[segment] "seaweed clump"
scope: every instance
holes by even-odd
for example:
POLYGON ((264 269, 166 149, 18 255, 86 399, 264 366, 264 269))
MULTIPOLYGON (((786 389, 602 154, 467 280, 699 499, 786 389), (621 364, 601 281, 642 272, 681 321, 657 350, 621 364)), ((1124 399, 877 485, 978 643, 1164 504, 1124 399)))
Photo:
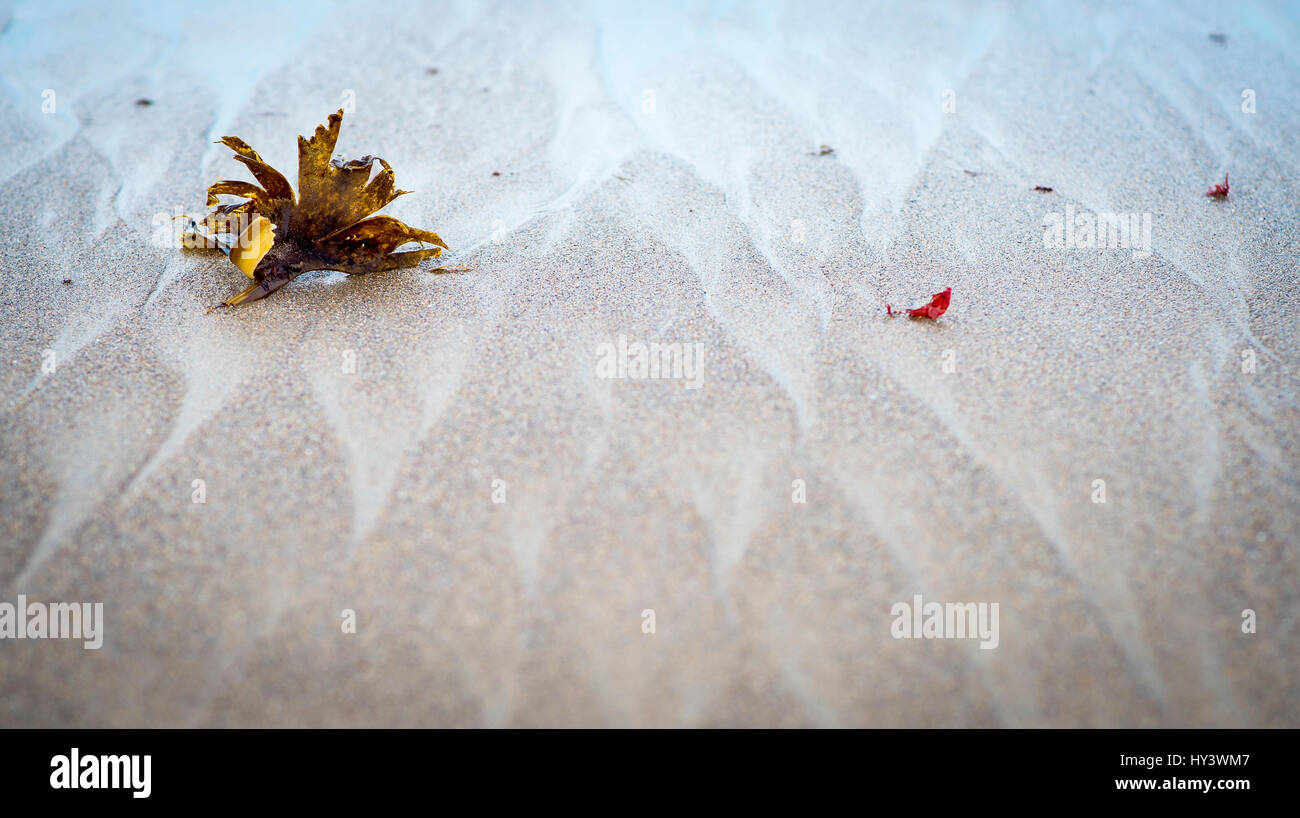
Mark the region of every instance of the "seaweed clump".
MULTIPOLYGON (((413 228, 394 218, 372 215, 406 192, 395 187, 393 170, 387 161, 373 155, 347 161, 332 158, 344 112, 340 109, 309 138, 298 137, 299 166, 297 195, 285 177, 239 137, 225 136, 219 141, 236 152, 233 158, 247 166, 258 183, 220 180, 207 189, 207 205, 215 208, 200 222, 191 221, 181 240, 184 247, 221 249, 253 283, 243 291, 212 308, 231 307, 265 298, 304 272, 328 269, 358 275, 416 266, 424 259, 438 257, 447 246, 436 233, 413 228), (236 196, 244 201, 221 205, 219 196, 236 196), (396 252, 401 246, 419 242, 420 249, 396 252), (371 179, 372 168, 377 162, 383 169, 371 179)), ((433 269, 434 273, 465 268, 445 266, 433 269)))

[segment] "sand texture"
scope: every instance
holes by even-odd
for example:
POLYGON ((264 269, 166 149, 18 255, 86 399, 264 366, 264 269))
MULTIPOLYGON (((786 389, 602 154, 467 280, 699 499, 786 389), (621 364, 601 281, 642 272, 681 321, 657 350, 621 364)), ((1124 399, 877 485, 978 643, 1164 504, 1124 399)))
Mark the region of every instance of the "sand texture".
POLYGON ((1300 726, 1300 292, 1300 14, 1288 4, 1157 3, 1130 11, 1102 4, 936 7, 799 4, 331 4, 311 13, 267 3, 262 27, 246 32, 214 10, 22 2, 0 9, 0 597, 104 602, 104 647, 54 640, 0 640, 0 726, 1300 726), (204 314, 245 282, 223 256, 154 246, 154 214, 199 210, 211 181, 251 178, 214 139, 237 134, 294 180, 297 138, 346 104, 340 154, 384 156, 409 194, 384 212, 440 234, 469 273, 309 274, 256 305, 204 314), (891 606, 914 598, 1000 604, 1000 644, 891 638, 891 606), (1149 214, 1151 250, 1044 246, 1045 215, 1070 212, 1149 214), (625 342, 700 345, 699 379, 600 378, 600 349, 625 342), (938 322, 886 317, 885 304, 915 306, 948 286, 953 306, 938 322), (1233 187, 1225 202, 1203 196, 1228 170, 1233 187), (1257 633, 1241 633, 1245 608, 1257 612, 1257 633))

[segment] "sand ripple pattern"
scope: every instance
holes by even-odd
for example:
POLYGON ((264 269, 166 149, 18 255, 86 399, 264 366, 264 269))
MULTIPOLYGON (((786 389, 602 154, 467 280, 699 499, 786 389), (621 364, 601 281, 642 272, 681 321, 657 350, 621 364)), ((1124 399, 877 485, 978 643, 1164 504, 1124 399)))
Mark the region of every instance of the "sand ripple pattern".
POLYGON ((0 642, 0 725, 554 725, 1297 726, 1300 465, 1297 139, 1299 22, 1270 4, 1167 3, 1163 11, 985 6, 946 20, 893 4, 653 4, 621 11, 600 4, 452 6, 360 14, 360 4, 327 5, 304 27, 289 6, 268 5, 264 64, 231 52, 202 12, 102 9, 22 1, 0 11, 0 110, 7 160, 0 172, 0 594, 105 602, 109 634, 97 654, 64 643, 0 642), (226 261, 151 246, 154 213, 198 206, 206 183, 240 172, 213 138, 239 133, 279 167, 294 167, 295 137, 340 105, 345 90, 356 97, 339 150, 385 155, 408 190, 392 215, 439 230, 473 274, 312 275, 247 310, 204 316, 241 281, 226 261), (891 640, 889 606, 912 597, 1001 603, 1001 646, 891 640), (1041 218, 1072 203, 1077 210, 1152 213, 1152 255, 1044 250, 1041 218), (704 346, 702 383, 598 379, 597 348, 620 338, 704 346), (884 320, 882 305, 913 302, 951 285, 954 309, 935 325, 884 320), (1225 166, 1234 174, 1231 201, 1210 204, 1198 193, 1225 166), (1260 634, 1240 634, 1242 609, 1258 611, 1260 634), (1240 113, 1242 87, 1256 91, 1258 114, 1240 113), (340 633, 342 610, 357 611, 358 633, 340 633), (642 610, 655 610, 657 633, 642 634, 642 610), (1107 481, 1107 503, 1092 503, 1093 480, 1107 481), (395 38, 384 17, 409 19, 395 38))

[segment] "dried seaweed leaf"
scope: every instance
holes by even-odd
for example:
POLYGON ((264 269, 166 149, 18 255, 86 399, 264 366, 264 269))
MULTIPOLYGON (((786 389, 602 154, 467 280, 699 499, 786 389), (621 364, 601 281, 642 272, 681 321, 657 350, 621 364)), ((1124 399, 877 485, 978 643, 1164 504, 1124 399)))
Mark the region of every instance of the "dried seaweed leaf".
POLYGON ((400 245, 414 241, 427 242, 448 250, 447 246, 437 234, 409 227, 396 219, 386 216, 379 216, 360 221, 339 230, 323 238, 322 243, 338 248, 338 252, 362 250, 377 246, 384 253, 390 253, 400 245))
POLYGON ((216 182, 208 188, 207 205, 212 206, 219 205, 219 195, 227 195, 240 196, 253 201, 259 211, 270 212, 271 204, 265 191, 256 185, 248 182, 227 180, 216 182))
MULTIPOLYGON (((332 158, 341 127, 343 110, 337 111, 308 138, 299 136, 299 168, 297 197, 286 178, 240 138, 228 135, 220 140, 236 154, 234 158, 248 167, 258 184, 241 181, 218 181, 208 189, 207 204, 215 209, 183 235, 184 246, 222 249, 254 283, 217 307, 234 306, 263 298, 306 271, 330 269, 356 275, 416 266, 424 259, 437 257, 448 245, 435 233, 411 227, 392 217, 371 215, 407 192, 396 188, 394 171, 384 159, 372 156, 346 161, 332 158), (435 246, 397 253, 399 247, 416 242, 435 246), (221 205, 218 196, 240 196, 247 201, 221 205), (371 179, 376 162, 383 168, 371 179)), ((435 267, 434 273, 467 268, 435 267)))
POLYGON ((250 279, 254 278, 254 272, 258 264, 274 244, 274 227, 265 217, 257 215, 246 229, 240 233, 234 247, 230 251, 229 256, 232 262, 250 279))

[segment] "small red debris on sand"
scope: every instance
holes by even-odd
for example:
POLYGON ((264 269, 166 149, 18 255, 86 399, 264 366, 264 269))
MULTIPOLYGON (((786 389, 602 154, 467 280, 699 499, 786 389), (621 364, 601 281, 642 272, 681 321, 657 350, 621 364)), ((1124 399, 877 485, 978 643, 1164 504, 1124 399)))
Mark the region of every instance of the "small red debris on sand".
POLYGON ((936 319, 943 315, 949 307, 951 291, 950 287, 939 293, 934 294, 928 305, 908 311, 909 318, 928 318, 932 320, 936 319))
POLYGON ((493 171, 491 175, 495 177, 497 177, 501 175, 502 174, 498 171, 493 171))
POLYGON ((1051 187, 1040 185, 1035 185, 1033 189, 1034 191, 1043 192, 1053 192, 1053 188, 1051 187))
MULTIPOLYGON (((927 318, 933 320, 937 319, 946 312, 950 304, 951 288, 949 287, 939 293, 934 294, 928 304, 918 308, 906 310, 906 314, 911 318, 927 318)), ((887 304, 886 308, 888 316, 901 315, 904 311, 895 312, 891 305, 887 304)))
POLYGON ((1229 179, 1228 174, 1226 171, 1223 183, 1214 185, 1209 188, 1205 195, 1214 198, 1226 198, 1229 194, 1229 179))

